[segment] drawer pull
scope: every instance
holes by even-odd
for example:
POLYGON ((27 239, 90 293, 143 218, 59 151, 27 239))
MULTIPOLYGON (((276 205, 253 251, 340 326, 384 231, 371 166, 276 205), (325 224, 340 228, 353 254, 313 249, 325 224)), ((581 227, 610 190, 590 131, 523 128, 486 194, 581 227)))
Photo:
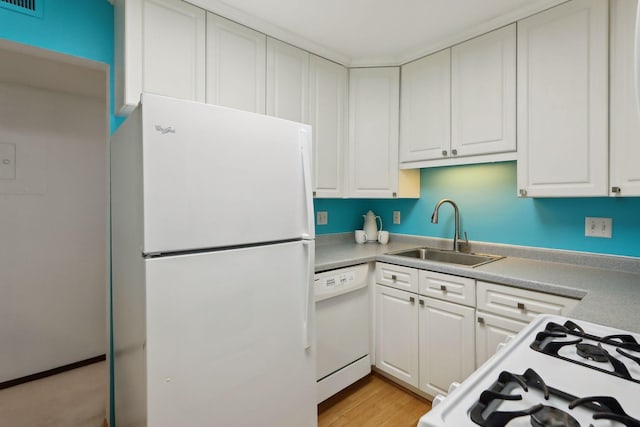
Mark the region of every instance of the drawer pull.
POLYGON ((440 290, 444 292, 448 291, 447 290, 446 285, 440 285, 440 290))
POLYGON ((423 308, 425 304, 424 300, 420 299, 419 302, 420 306, 423 306, 423 308))
POLYGON ((397 282, 397 276, 393 274, 391 276, 391 280, 395 282, 396 280, 397 282))
POLYGON ((485 319, 482 317, 478 317, 477 320, 479 324, 483 324, 485 323, 485 319))
POLYGON ((410 303, 413 304, 415 303, 415 299, 414 297, 410 297, 409 300, 410 303))
POLYGON ((517 303, 517 308, 521 310, 524 310, 525 308, 525 304, 520 302, 517 303))

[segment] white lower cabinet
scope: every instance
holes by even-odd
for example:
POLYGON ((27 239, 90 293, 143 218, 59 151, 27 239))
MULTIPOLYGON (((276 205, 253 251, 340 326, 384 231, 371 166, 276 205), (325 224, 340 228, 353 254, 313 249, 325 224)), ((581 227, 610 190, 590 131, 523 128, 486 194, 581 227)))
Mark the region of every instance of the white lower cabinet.
POLYGON ((576 306, 579 300, 575 299, 486 282, 478 281, 476 289, 477 298, 476 331, 476 366, 479 367, 495 353, 499 344, 514 336, 539 314, 548 314, 565 315, 576 306))
POLYGON ((420 378, 420 390, 434 396, 438 394, 446 395, 450 384, 454 382, 461 382, 475 370, 474 332, 475 308, 429 298, 420 297, 419 304, 419 348, 420 362, 419 366, 420 378))
POLYGON ((425 271, 384 263, 376 263, 376 306, 375 317, 376 367, 398 379, 431 395, 446 394, 450 383, 463 381, 475 369, 474 331, 475 311, 473 307, 440 300, 450 298, 456 298, 474 291, 475 280, 425 271), (438 286, 438 290, 443 296, 439 299, 421 296, 417 293, 418 289, 427 289, 428 285, 421 282, 437 278, 443 286, 452 286, 467 281, 466 285, 450 295, 438 286))
POLYGON ((376 285, 376 358, 375 367, 415 387, 419 386, 418 371, 419 367, 418 352, 418 311, 417 296, 414 294, 380 285, 376 285))
POLYGON ((497 351, 499 345, 510 339, 527 325, 527 322, 515 320, 485 312, 477 311, 476 316, 476 334, 475 345, 476 367, 480 367, 485 362, 497 351))
POLYGON ((477 308, 482 311, 489 312, 528 323, 540 314, 566 315, 580 300, 575 299, 528 290, 486 282, 477 281, 477 308))
POLYGON ((374 338, 375 342, 375 364, 376 368, 432 396, 447 394, 451 382, 461 382, 495 353, 499 345, 514 336, 539 314, 567 315, 580 300, 571 298, 475 280, 475 279, 384 263, 376 263, 375 282, 374 338))

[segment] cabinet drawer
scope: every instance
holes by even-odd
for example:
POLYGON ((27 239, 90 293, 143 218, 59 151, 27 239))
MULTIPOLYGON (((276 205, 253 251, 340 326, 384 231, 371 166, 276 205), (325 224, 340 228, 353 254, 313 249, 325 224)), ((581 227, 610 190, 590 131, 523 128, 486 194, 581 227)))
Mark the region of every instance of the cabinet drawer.
POLYGON ((415 293, 418 293, 418 270, 413 268, 406 267, 383 263, 376 263, 376 283, 415 293))
POLYGON ((428 271, 419 270, 419 294, 435 298, 469 306, 475 306, 476 299, 475 284, 475 280, 473 279, 428 271))
POLYGON ((482 310, 520 320, 528 322, 539 314, 545 314, 566 315, 580 301, 578 300, 544 293, 520 289, 502 285, 477 281, 477 306, 478 310, 482 310))

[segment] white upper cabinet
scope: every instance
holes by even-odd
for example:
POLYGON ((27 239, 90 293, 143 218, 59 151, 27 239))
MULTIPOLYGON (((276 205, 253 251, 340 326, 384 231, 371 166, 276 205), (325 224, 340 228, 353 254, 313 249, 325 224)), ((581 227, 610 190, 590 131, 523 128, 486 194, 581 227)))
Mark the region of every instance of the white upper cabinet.
POLYGON ((348 163, 349 181, 348 196, 355 197, 387 198, 398 197, 419 197, 419 171, 399 171, 398 166, 399 87, 399 67, 381 67, 379 68, 358 68, 349 70, 349 159, 348 163))
POLYGON ((635 53, 636 0, 615 0, 611 2, 610 79, 610 194, 621 196, 640 196, 640 169, 638 165, 640 161, 640 112, 636 95, 637 91, 634 59, 635 53))
POLYGON ((400 162, 408 162, 442 158, 448 156, 450 147, 450 48, 402 66, 401 73, 402 85, 400 115, 401 119, 400 138, 400 162))
POLYGON ((400 159, 403 168, 451 165, 515 159, 516 143, 515 111, 516 95, 516 28, 513 24, 402 66, 401 128, 400 159))
POLYGON ((207 13, 206 102, 252 112, 265 114, 266 44, 266 36, 249 28, 228 20, 212 13, 207 13))
POLYGON ((179 0, 117 0, 115 4, 115 51, 116 113, 127 114, 139 103, 142 91, 178 98, 205 102, 205 11, 199 8, 179 0))
POLYGON ((267 106, 266 111, 268 115, 303 123, 308 123, 309 53, 290 45, 268 37, 267 42, 267 106))
POLYGON ((451 155, 466 156, 507 152, 515 152, 516 146, 516 25, 513 24, 455 46, 451 50, 451 155))
POLYGON ((608 2, 600 0, 574 0, 518 22, 518 109, 517 113, 518 139, 518 189, 521 196, 539 197, 606 196, 608 192, 608 2))
POLYGON ((314 55, 310 55, 309 65, 310 69, 309 84, 309 116, 313 131, 314 167, 314 196, 319 197, 342 197, 344 193, 344 175, 347 133, 347 122, 348 116, 347 107, 348 71, 345 67, 314 55))

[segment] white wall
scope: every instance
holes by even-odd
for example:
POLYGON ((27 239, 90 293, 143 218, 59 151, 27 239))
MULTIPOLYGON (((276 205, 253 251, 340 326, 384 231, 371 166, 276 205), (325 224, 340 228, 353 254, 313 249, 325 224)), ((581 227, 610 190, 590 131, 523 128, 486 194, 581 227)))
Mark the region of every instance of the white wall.
POLYGON ((0 143, 16 144, 16 173, 14 179, 0 179, 0 347, 0 382, 42 371, 102 354, 106 352, 105 317, 107 272, 107 154, 108 116, 104 99, 75 95, 0 83, 0 143))

